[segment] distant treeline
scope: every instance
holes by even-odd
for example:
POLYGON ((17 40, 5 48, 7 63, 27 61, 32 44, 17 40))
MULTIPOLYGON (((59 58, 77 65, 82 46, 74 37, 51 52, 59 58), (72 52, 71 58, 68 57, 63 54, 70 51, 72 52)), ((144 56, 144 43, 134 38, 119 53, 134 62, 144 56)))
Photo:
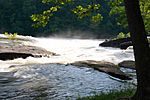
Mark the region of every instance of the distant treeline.
MULTIPOLYGON (((16 32, 23 35, 40 36, 47 36, 56 34, 56 33, 60 36, 62 31, 64 36, 66 31, 78 31, 73 34, 78 34, 77 32, 80 31, 80 33, 85 32, 84 35, 87 31, 88 34, 93 34, 96 38, 100 38, 109 37, 116 35, 120 32, 124 32, 128 30, 118 25, 117 26, 117 22, 114 17, 115 16, 109 16, 109 13, 110 9, 107 3, 108 3, 107 0, 100 0, 95 3, 101 3, 101 8, 99 11, 103 16, 103 20, 99 23, 92 23, 89 19, 88 17, 87 17, 83 19, 82 20, 77 18, 71 11, 74 7, 80 4, 85 5, 92 3, 87 1, 89 0, 78 0, 73 4, 69 5, 64 5, 63 10, 64 11, 57 12, 51 19, 47 26, 45 27, 36 28, 32 27, 33 22, 32 21, 30 17, 31 15, 35 13, 39 13, 44 10, 48 9, 50 5, 54 5, 53 4, 47 5, 42 4, 41 1, 42 0, 0 0, 0 33, 2 33, 6 31, 8 32, 12 32, 12 33, 16 32)), ((69 33, 70 32, 66 33, 69 34, 69 33)))

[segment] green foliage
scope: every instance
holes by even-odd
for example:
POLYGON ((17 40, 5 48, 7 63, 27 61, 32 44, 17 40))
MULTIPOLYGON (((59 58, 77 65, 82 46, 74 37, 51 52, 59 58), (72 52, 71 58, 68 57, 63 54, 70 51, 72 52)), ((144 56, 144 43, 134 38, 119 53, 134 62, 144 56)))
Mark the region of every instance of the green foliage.
POLYGON ((53 13, 58 11, 60 8, 60 6, 56 6, 52 7, 48 10, 42 12, 44 13, 40 14, 33 14, 31 17, 31 19, 35 22, 37 23, 33 24, 33 27, 37 27, 35 28, 41 27, 39 26, 45 27, 49 21, 49 20, 53 15, 53 13))
POLYGON ((117 35, 117 39, 124 38, 125 38, 125 34, 122 32, 121 32, 117 35))
POLYGON ((92 15, 93 12, 99 10, 100 8, 100 4, 92 4, 94 5, 89 5, 86 7, 84 7, 80 5, 75 8, 72 10, 74 14, 76 14, 78 17, 79 18, 81 19, 88 16, 91 16, 91 21, 93 22, 97 22, 101 21, 103 17, 102 16, 100 13, 97 13, 94 15, 92 17, 92 15))
POLYGON ((36 7, 40 5, 39 1, 41 0, 36 0, 36 2, 33 0, 0 0, 0 32, 3 33, 6 31, 8 31, 12 33, 16 32, 21 33, 25 35, 31 35, 32 33, 34 34, 35 32, 33 27, 31 27, 32 23, 31 18, 30 20, 30 15, 38 11, 39 8, 42 9, 39 7, 36 7))
MULTIPOLYGON (((0 0, 0 32, 2 33, 6 31, 8 31, 12 33, 16 32, 20 33, 24 35, 40 36, 43 35, 51 35, 56 32, 57 34, 61 31, 74 30, 88 31, 97 36, 101 37, 102 36, 100 35, 109 37, 113 35, 116 35, 116 33, 123 32, 127 33, 127 23, 123 5, 122 0, 113 0, 112 4, 110 4, 112 8, 110 14, 112 16, 109 16, 110 7, 108 4, 107 6, 108 0, 75 0, 23 0, 0 0), (79 5, 80 5, 82 10, 74 12, 72 10, 76 9, 79 5), (115 19, 115 18, 118 18, 117 23, 115 19), (60 8, 55 7, 57 6, 61 7, 60 8), (94 24, 96 23, 95 22, 101 22, 99 23, 94 24), (40 27, 35 29, 34 27, 40 27), (34 15, 31 17, 32 13, 34 15), (80 17, 83 19, 78 19, 80 17), (32 18, 34 21, 30 20, 32 18), (122 26, 124 27, 126 28, 122 28, 122 26), (51 9, 49 8, 54 7, 51 9)), ((150 13, 149 9, 150 5, 149 0, 140 0, 140 3, 141 11, 145 11, 142 13, 144 20, 145 18, 144 22, 146 27, 146 31, 150 34, 150 20, 150 13)))
MULTIPOLYGON (((50 19, 54 14, 54 12, 56 12, 62 7, 58 6, 53 6, 52 8, 51 6, 49 10, 42 11, 44 12, 41 14, 33 14, 31 17, 31 18, 35 23, 32 25, 37 28, 41 26, 44 27, 47 25, 50 19)), ((80 19, 84 17, 91 16, 91 14, 92 12, 100 9, 100 4, 92 4, 94 5, 89 5, 86 7, 80 6, 82 5, 77 6, 76 8, 72 10, 74 14, 76 14, 80 19)), ((63 5, 66 3, 71 2, 71 0, 64 0, 66 1, 60 0, 45 0, 41 1, 44 3, 48 3, 52 2, 59 3, 63 5)), ((95 14, 97 15, 93 15, 91 19, 92 22, 97 22, 102 20, 102 18, 101 14, 95 14)))
POLYGON ((125 38, 130 37, 130 33, 124 34, 126 33, 121 32, 117 35, 117 39, 125 38))
MULTIPOLYGON (((111 6, 110 14, 111 16, 115 16, 118 23, 118 25, 120 25, 124 27, 125 28, 128 26, 127 19, 125 12, 125 8, 124 5, 123 0, 112 0, 109 2, 110 8, 111 6)), ((148 0, 140 0, 140 7, 141 11, 145 26, 147 33, 150 34, 149 29, 150 31, 150 26, 149 28, 150 24, 150 1, 148 0)))
POLYGON ((131 37, 130 33, 129 31, 126 35, 126 37, 131 37))
MULTIPOLYGON (((121 31, 125 31, 117 25, 113 17, 109 17, 109 7, 107 4, 108 1, 99 1, 85 0, 87 1, 81 0, 76 1, 70 0, 42 0, 45 6, 50 7, 60 6, 60 9, 53 13, 50 13, 48 16, 43 14, 44 13, 37 14, 33 14, 31 17, 34 22, 36 22, 32 25, 35 27, 40 27, 40 26, 44 27, 44 32, 49 32, 49 33, 58 31, 63 30, 77 30, 89 31, 93 33, 98 37, 104 34, 103 36, 111 36, 114 34, 112 33, 117 33, 121 31), (70 13, 74 13, 76 16, 75 16, 72 14, 70 13), (60 1, 63 1, 63 3, 60 3, 60 1), (97 23, 97 22, 101 22, 102 23, 97 23), (77 18, 75 17, 77 16, 77 18), (70 12, 71 11, 73 12, 70 12), (48 29, 45 29, 46 28, 48 29)), ((46 11, 45 9, 44 11, 46 11)))
POLYGON ((140 7, 142 14, 142 16, 144 20, 145 27, 147 31, 147 32, 150 36, 150 0, 140 0, 140 7))
POLYGON ((95 23, 98 22, 102 21, 103 18, 101 14, 98 13, 97 15, 93 16, 92 17, 91 21, 95 23))
POLYGON ((91 11, 90 6, 91 8, 90 4, 88 7, 84 7, 80 5, 78 6, 74 9, 72 10, 74 14, 75 13, 78 17, 79 19, 80 17, 80 19, 84 17, 89 16, 91 15, 91 11))
POLYGON ((10 40, 16 40, 18 38, 16 38, 18 34, 19 33, 12 33, 4 32, 4 35, 10 40))
POLYGON ((131 90, 127 89, 129 90, 115 91, 113 91, 109 93, 102 93, 98 95, 98 94, 94 96, 85 97, 81 98, 78 98, 78 100, 118 100, 119 98, 126 97, 130 97, 134 94, 135 90, 129 89, 131 90))
POLYGON ((42 0, 42 3, 51 3, 52 2, 58 4, 63 4, 72 2, 72 0, 42 0))
POLYGON ((0 32, 3 33, 6 31, 8 31, 12 33, 17 32, 21 34, 21 35, 42 36, 52 35, 57 33, 58 35, 61 31, 65 31, 72 30, 70 31, 77 30, 84 31, 88 32, 98 38, 105 38, 110 37, 121 31, 124 32, 126 31, 120 27, 116 24, 116 22, 112 16, 111 18, 108 14, 110 9, 108 5, 107 4, 108 1, 104 0, 105 1, 95 0, 75 0, 77 1, 72 0, 0 0, 0 32), (72 14, 72 10, 78 6, 80 5, 85 8, 87 8, 89 4, 89 9, 91 9, 91 15, 86 17, 82 17, 85 19, 79 19, 76 14, 72 14), (50 13, 49 12, 49 11, 52 6, 55 10, 56 5, 57 6, 61 7, 57 9, 58 10, 50 13), (46 10, 44 18, 39 15, 43 15, 44 11, 46 10), (100 7, 95 5, 96 6, 92 6, 95 4, 100 5, 100 7), (32 23, 34 22, 30 19, 33 18, 35 24, 32 23), (48 15, 48 12, 50 16, 46 16, 46 12, 48 15), (42 20, 41 23, 37 20, 42 20), (63 1, 64 5, 60 2, 63 1), (97 22, 100 21, 100 23, 94 23, 97 22), (32 13, 34 15, 31 17, 32 13), (35 27, 40 27, 38 28, 33 28, 35 27), (36 23, 40 23, 36 25, 36 23))

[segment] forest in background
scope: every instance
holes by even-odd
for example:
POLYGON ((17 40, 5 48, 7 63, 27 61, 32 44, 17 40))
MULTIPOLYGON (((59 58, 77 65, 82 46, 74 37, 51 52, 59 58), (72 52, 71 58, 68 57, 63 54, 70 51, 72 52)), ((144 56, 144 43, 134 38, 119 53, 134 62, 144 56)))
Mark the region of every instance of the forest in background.
POLYGON ((50 21, 46 27, 35 28, 33 27, 32 26, 33 23, 30 17, 32 14, 37 13, 41 13, 41 12, 49 7, 49 5, 45 6, 45 5, 41 3, 41 0, 0 0, 0 33, 6 32, 10 32, 12 33, 16 32, 22 35, 41 36, 62 35, 70 36, 71 35, 75 35, 75 36, 83 33, 84 34, 89 34, 90 37, 91 35, 91 34, 97 38, 102 38, 114 36, 118 34, 118 32, 125 32, 128 30, 119 25, 117 25, 117 20, 116 22, 115 16, 109 16, 110 8, 107 1, 99 1, 100 5, 101 3, 101 7, 100 11, 103 17, 103 19, 102 21, 98 23, 94 23, 90 21, 88 17, 84 18, 84 21, 83 19, 79 19, 69 10, 75 8, 76 6, 80 4, 85 5, 90 4, 92 3, 87 1, 89 0, 83 1, 85 0, 79 0, 74 3, 75 4, 69 5, 65 5, 65 7, 63 7, 63 12, 61 11, 56 13, 54 17, 52 17, 50 21))
POLYGON ((72 4, 64 5, 61 11, 57 11, 57 13, 54 13, 54 15, 50 20, 46 27, 42 27, 36 28, 32 27, 33 21, 31 20, 31 16, 32 14, 41 13, 45 10, 54 5, 53 3, 48 4, 46 5, 42 3, 41 4, 42 0, 0 0, 0 33, 8 32, 11 33, 15 33, 15 32, 22 35, 39 36, 55 36, 55 35, 67 37, 72 36, 81 36, 85 37, 85 35, 90 38, 94 35, 94 38, 106 38, 115 37, 119 32, 123 32, 127 33, 128 32, 127 27, 123 27, 125 26, 127 21, 126 21, 125 17, 122 13, 121 9, 122 9, 113 4, 113 9, 109 8, 112 7, 107 2, 111 0, 104 0, 100 1, 94 0, 91 3, 91 0, 78 0, 72 4), (70 10, 73 9, 77 6, 82 4, 82 6, 89 5, 94 4, 92 3, 96 3, 101 5, 100 9, 95 13, 100 13, 103 17, 102 21, 98 22, 100 23, 95 23, 91 22, 90 18, 86 17, 82 19, 77 18, 77 16, 70 10), (121 12, 121 13, 118 13, 117 9, 121 12), (123 25, 118 21, 122 21, 123 25))

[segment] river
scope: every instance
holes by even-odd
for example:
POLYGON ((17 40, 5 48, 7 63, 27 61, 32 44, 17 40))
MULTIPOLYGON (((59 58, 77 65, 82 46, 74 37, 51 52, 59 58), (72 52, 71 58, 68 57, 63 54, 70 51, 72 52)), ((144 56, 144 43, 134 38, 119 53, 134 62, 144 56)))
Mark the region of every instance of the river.
POLYGON ((49 51, 59 54, 58 56, 53 56, 49 58, 45 57, 37 58, 29 57, 25 59, 20 58, 12 60, 4 61, 0 61, 1 64, 0 69, 0 100, 65 100, 69 99, 70 100, 74 100, 79 97, 90 96, 98 93, 129 88, 134 86, 130 82, 126 82, 119 80, 115 80, 107 74, 100 72, 90 68, 83 68, 70 65, 67 64, 75 61, 90 60, 103 61, 107 61, 116 64, 124 60, 134 60, 133 53, 133 49, 121 50, 117 48, 103 47, 99 47, 99 43, 103 42, 105 40, 97 39, 73 39, 51 38, 42 38, 26 37, 22 36, 22 37, 34 40, 36 41, 24 42, 28 45, 38 46, 44 48, 49 51), (6 75, 8 77, 2 77, 6 75))

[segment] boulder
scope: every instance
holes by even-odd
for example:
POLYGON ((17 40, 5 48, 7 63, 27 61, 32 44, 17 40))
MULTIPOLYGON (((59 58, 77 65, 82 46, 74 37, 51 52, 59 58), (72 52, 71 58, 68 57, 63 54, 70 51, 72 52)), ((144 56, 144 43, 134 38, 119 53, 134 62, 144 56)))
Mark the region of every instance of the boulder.
POLYGON ((51 52, 39 47, 31 46, 23 45, 21 46, 16 46, 10 47, 2 46, 4 47, 0 49, 0 60, 12 60, 16 58, 26 58, 30 56, 33 57, 48 57, 53 56, 58 54, 51 52))
POLYGON ((41 47, 31 46, 23 44, 24 42, 23 40, 17 41, 18 40, 14 41, 6 39, 2 39, 1 41, 0 39, 0 60, 12 60, 16 58, 26 58, 30 56, 33 57, 48 57, 53 56, 58 54, 45 50, 47 49, 39 48, 41 47))
MULTIPOLYGON (((106 47, 113 47, 122 49, 126 49, 130 46, 133 46, 131 38, 127 37, 129 38, 125 38, 110 40, 106 40, 103 42, 99 44, 99 46, 106 47)), ((149 48, 150 46, 150 41, 149 43, 149 48)))
POLYGON ((129 42, 125 42, 120 44, 120 49, 126 49, 130 46, 132 46, 132 42, 130 40, 129 42))
POLYGON ((99 44, 99 46, 106 47, 113 47, 120 48, 121 44, 124 45, 121 43, 131 43, 131 38, 123 38, 121 39, 109 40, 102 42, 104 43, 99 44))
POLYGON ((126 60, 121 62, 117 65, 120 67, 126 68, 135 69, 135 61, 130 60, 126 60))
POLYGON ((73 63, 70 64, 76 66, 85 67, 92 68, 99 71, 104 72, 114 77, 124 80, 128 80, 132 79, 118 68, 120 67, 118 67, 114 64, 109 62, 101 61, 86 60, 84 61, 77 61, 73 63))

